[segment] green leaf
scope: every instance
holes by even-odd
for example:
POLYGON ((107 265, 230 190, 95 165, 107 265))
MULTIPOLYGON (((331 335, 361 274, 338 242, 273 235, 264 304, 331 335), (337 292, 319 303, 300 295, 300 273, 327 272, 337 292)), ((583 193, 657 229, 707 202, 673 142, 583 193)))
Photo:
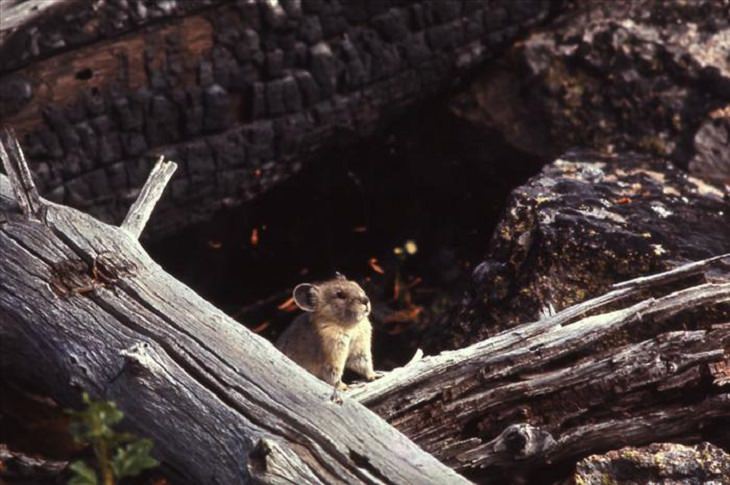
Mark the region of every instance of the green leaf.
POLYGON ((138 439, 138 437, 132 433, 120 432, 115 432, 114 435, 109 438, 108 442, 111 447, 115 448, 123 444, 132 442, 138 439))
POLYGON ((69 429, 76 442, 83 443, 100 439, 107 440, 111 439, 115 434, 112 427, 118 423, 123 419, 123 413, 117 408, 115 403, 108 401, 97 401, 90 398, 87 393, 83 393, 83 398, 86 408, 80 411, 70 411, 69 415, 73 418, 69 429))
POLYGON ((69 468, 72 472, 72 476, 67 485, 98 485, 98 479, 95 470, 82 461, 75 461, 69 465, 69 468))
POLYGON ((141 439, 125 446, 118 448, 111 462, 115 477, 118 479, 125 477, 138 475, 143 470, 156 467, 159 463, 149 455, 153 447, 153 442, 148 439, 141 439))

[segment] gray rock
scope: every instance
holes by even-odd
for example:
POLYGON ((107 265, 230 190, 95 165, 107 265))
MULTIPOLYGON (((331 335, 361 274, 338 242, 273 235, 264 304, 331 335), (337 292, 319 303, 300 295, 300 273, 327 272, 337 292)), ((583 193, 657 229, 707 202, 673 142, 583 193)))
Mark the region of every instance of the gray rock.
POLYGON ((538 320, 546 307, 559 310, 605 292, 615 283, 635 277, 672 268, 680 263, 730 252, 730 204, 721 191, 698 178, 690 177, 668 161, 644 156, 630 155, 601 156, 593 153, 573 152, 544 167, 541 173, 513 191, 503 217, 494 232, 485 260, 473 270, 473 291, 463 305, 460 318, 452 318, 439 328, 442 333, 423 343, 426 348, 439 345, 457 348, 481 340, 494 332, 524 322, 538 320))
POLYGON ((720 485, 730 483, 730 454, 707 442, 692 446, 669 443, 657 443, 641 448, 627 447, 600 455, 593 455, 577 463, 574 479, 577 485, 637 485, 649 483, 659 485, 720 485))
POLYGON ((553 157, 574 146, 588 147, 608 153, 631 150, 669 158, 678 165, 712 181, 727 183, 730 179, 730 159, 725 141, 730 98, 730 4, 725 0, 670 1, 642 0, 635 2, 588 2, 582 9, 566 15, 544 30, 533 32, 506 55, 503 63, 485 73, 464 96, 472 101, 456 100, 454 110, 475 123, 499 130, 511 144, 527 152, 553 157))

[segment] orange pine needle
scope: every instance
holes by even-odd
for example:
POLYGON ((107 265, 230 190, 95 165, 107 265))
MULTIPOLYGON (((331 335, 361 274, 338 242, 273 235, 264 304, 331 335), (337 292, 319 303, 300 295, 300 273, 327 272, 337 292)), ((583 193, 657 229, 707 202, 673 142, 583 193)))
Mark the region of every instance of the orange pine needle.
POLYGON ((412 323, 416 321, 423 310, 423 307, 414 305, 407 308, 393 312, 383 318, 383 322, 389 324, 395 324, 412 323))
POLYGON ((368 262, 371 269, 377 273, 382 274, 386 273, 385 272, 381 266, 379 264, 377 258, 373 257, 371 258, 370 258, 368 262))
POLYGON ((297 307, 293 297, 290 297, 290 298, 286 300, 279 305, 278 304, 277 309, 288 312, 296 311, 297 307))
POLYGON ((250 242, 253 247, 257 246, 259 242, 259 233, 258 228, 253 228, 250 238, 250 242))
POLYGON ((264 330, 269 326, 270 322, 269 321, 265 321, 250 330, 254 331, 252 332, 258 333, 264 330))

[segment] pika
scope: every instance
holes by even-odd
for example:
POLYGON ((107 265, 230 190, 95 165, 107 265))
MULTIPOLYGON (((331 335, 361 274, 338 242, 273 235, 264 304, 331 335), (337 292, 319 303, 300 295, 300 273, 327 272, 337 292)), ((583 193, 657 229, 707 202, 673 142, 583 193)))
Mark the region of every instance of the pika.
POLYGON ((301 283, 293 289, 293 297, 297 306, 306 312, 295 319, 276 342, 276 346, 286 355, 308 371, 322 380, 334 386, 336 390, 346 390, 347 386, 341 380, 345 367, 363 376, 369 381, 374 380, 377 376, 374 370, 371 347, 372 335, 372 325, 369 319, 371 308, 369 299, 362 288, 355 282, 338 273, 335 278, 319 284, 301 283))

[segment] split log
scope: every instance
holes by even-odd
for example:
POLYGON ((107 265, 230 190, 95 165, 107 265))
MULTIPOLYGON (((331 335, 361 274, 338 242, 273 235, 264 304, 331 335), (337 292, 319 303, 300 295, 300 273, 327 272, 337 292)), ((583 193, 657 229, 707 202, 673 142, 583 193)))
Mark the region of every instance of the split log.
MULTIPOLYGON (((73 209, 42 200, 32 182, 15 175, 27 171, 15 141, 6 137, 1 156, 10 178, 0 177, 0 322, 0 368, 6 376, 44 390, 65 405, 77 403, 80 388, 98 397, 115 401, 133 430, 155 441, 155 453, 182 483, 210 484, 267 483, 467 483, 459 475, 445 467, 363 406, 347 398, 341 406, 330 401, 331 389, 279 353, 271 343, 249 331, 164 272, 143 250, 135 237, 154 196, 137 205, 126 229, 109 226, 73 209), (28 200, 39 202, 43 211, 35 211, 28 200)), ((159 184, 151 180, 148 194, 158 193, 159 184)), ((163 181, 171 169, 163 166, 157 173, 163 181)))
POLYGON ((448 465, 476 480, 491 480, 516 474, 538 474, 545 465, 572 465, 579 458, 623 446, 670 440, 696 441, 703 429, 711 430, 718 419, 730 424, 730 390, 728 382, 730 331, 730 318, 730 281, 705 282, 677 290, 678 280, 695 280, 715 265, 730 261, 730 254, 670 270, 662 274, 623 283, 610 292, 533 323, 521 325, 466 348, 419 360, 355 391, 353 395, 448 465))

